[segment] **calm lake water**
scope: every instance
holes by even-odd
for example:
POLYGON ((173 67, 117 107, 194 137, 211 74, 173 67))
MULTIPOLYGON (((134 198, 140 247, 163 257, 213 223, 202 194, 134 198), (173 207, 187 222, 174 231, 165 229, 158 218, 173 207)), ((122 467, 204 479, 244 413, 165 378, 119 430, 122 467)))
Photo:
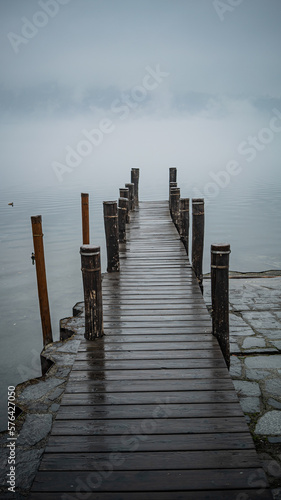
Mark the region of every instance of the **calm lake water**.
MULTIPOLYGON (((120 179, 120 186, 105 185, 96 190, 85 185, 75 186, 60 185, 33 190, 25 186, 1 191, 0 201, 1 249, 0 274, 1 278, 0 306, 1 310, 1 360, 0 364, 1 390, 0 396, 1 406, 0 424, 2 429, 7 428, 7 417, 6 402, 7 387, 40 375, 39 354, 42 349, 42 339, 35 270, 30 257, 33 250, 30 215, 42 214, 48 286, 54 341, 59 339, 59 319, 71 315, 73 305, 83 298, 81 277, 79 249, 81 242, 80 192, 90 192, 91 232, 91 243, 101 246, 103 272, 106 260, 102 212, 102 200, 117 199, 119 187, 130 180, 128 171, 128 179, 120 179), (7 206, 13 200, 14 206, 7 206)), ((269 181, 265 175, 253 178, 245 176, 236 179, 226 188, 221 190, 216 198, 211 199, 206 208, 206 225, 204 267, 204 272, 209 272, 209 251, 211 243, 226 241, 231 244, 231 270, 242 271, 262 271, 272 269, 281 269, 281 255, 280 212, 281 204, 280 183, 276 179, 269 181)), ((140 200, 159 200, 167 198, 168 173, 163 171, 163 179, 152 186, 147 179, 140 182, 140 200)), ((180 187, 183 197, 192 197, 192 189, 187 174, 181 173, 180 187)))

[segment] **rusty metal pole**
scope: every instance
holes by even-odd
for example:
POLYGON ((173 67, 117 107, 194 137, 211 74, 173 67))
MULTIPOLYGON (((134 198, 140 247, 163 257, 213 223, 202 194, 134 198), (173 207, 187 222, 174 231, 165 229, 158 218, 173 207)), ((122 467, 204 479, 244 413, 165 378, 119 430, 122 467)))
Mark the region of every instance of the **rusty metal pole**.
POLYGON ((37 216, 32 216, 31 219, 33 238, 34 249, 36 269, 39 303, 44 347, 48 344, 53 342, 50 313, 48 295, 46 274, 44 252, 43 238, 42 227, 42 219, 41 214, 37 216))
POLYGON ((180 226, 181 232, 180 230, 181 239, 183 243, 186 250, 187 256, 189 255, 189 224, 190 226, 189 217, 189 198, 184 198, 180 199, 180 226))
POLYGON ((81 193, 81 202, 82 222, 82 238, 83 244, 89 244, 90 242, 89 221, 89 194, 87 193, 81 193))
POLYGON ((82 276, 83 281, 85 312, 85 338, 88 340, 95 340, 103 335, 103 320, 102 297, 101 270, 100 259, 100 247, 88 245, 84 245, 80 247, 82 276))
POLYGON ((103 201, 104 218, 105 232, 106 237, 107 255, 107 271, 112 272, 119 271, 119 239, 118 218, 117 201, 103 201))
POLYGON ((192 266, 196 276, 202 292, 203 292, 203 260, 204 238, 204 199, 192 199, 192 266))
POLYGON ((212 318, 213 334, 218 340, 228 368, 229 370, 230 362, 229 329, 229 266, 230 244, 211 244, 211 284, 212 306, 212 318))
POLYGON ((139 202, 139 168, 132 168, 131 171, 131 183, 135 184, 134 185, 134 206, 138 206, 139 202))

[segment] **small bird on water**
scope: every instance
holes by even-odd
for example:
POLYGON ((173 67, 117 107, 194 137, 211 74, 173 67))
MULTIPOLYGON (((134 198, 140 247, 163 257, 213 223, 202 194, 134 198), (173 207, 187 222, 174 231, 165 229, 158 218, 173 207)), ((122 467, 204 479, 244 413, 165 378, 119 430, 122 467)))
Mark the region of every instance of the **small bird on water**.
POLYGON ((13 206, 15 204, 12 202, 7 204, 10 206, 13 206))
POLYGON ((33 251, 31 255, 32 262, 33 266, 35 262, 35 255, 33 251))

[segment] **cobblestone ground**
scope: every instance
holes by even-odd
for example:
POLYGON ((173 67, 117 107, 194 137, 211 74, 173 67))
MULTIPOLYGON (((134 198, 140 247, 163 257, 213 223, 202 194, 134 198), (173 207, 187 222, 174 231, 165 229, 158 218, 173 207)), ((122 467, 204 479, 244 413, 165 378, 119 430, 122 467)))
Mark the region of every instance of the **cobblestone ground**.
MULTIPOLYGON (((273 490, 274 498, 281 500, 281 280, 281 276, 269 277, 262 272, 258 277, 245 277, 238 275, 230 278, 230 341, 231 361, 230 372, 261 460, 273 490)), ((210 307, 210 279, 204 279, 204 295, 206 302, 210 307)))

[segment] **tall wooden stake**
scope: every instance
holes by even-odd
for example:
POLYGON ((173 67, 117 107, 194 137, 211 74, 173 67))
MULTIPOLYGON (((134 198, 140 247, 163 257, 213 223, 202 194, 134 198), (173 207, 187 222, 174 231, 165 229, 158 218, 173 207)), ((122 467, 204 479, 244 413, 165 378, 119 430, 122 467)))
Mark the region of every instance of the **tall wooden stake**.
POLYGON ((89 226, 89 194, 85 193, 81 193, 81 201, 82 221, 82 240, 85 245, 90 243, 89 226))
POLYGON ((203 264, 204 234, 204 199, 192 199, 192 266, 200 286, 202 293, 203 291, 203 274, 202 272, 203 264))
POLYGON ((170 167, 169 170, 169 182, 177 182, 177 168, 175 167, 170 167))
POLYGON ((42 219, 41 214, 37 216, 32 216, 31 219, 32 228, 35 259, 37 280, 39 303, 44 347, 48 344, 53 342, 49 304, 48 295, 46 274, 44 252, 43 238, 42 227, 42 219))
POLYGON ((97 247, 89 245, 84 245, 80 247, 82 276, 83 281, 85 312, 85 338, 88 340, 92 340, 103 335, 103 320, 102 297, 101 270, 100 259, 100 247, 97 247))
POLYGON ((138 206, 139 202, 139 168, 132 168, 131 171, 131 183, 135 184, 134 185, 134 205, 137 206, 138 206))
POLYGON ((180 199, 180 226, 181 232, 180 230, 181 239, 183 243, 187 253, 188 256, 189 254, 189 224, 190 226, 189 218, 189 198, 184 198, 180 199))
POLYGON ((129 188, 120 188, 119 190, 120 194, 120 198, 127 198, 128 200, 128 208, 127 212, 126 221, 128 223, 130 222, 129 205, 129 188))
POLYGON ((123 197, 118 199, 118 215, 119 235, 119 242, 123 244, 126 240, 126 225, 128 209, 128 199, 123 197))
POLYGON ((229 368, 230 364, 229 328, 229 264, 230 244, 213 244, 211 247, 211 283, 212 305, 212 318, 213 334, 218 340, 228 368, 229 368))
POLYGON ((119 271, 119 237, 118 220, 117 201, 103 201, 104 217, 105 233, 106 237, 107 255, 107 271, 110 272, 119 271))
POLYGON ((176 188, 177 186, 177 182, 170 182, 169 185, 169 207, 171 211, 171 190, 172 188, 176 188))
POLYGON ((134 184, 132 183, 127 183, 126 182, 125 187, 129 189, 129 211, 133 211, 134 209, 134 184))
POLYGON ((172 219, 178 231, 179 231, 179 222, 180 194, 180 188, 171 188, 171 193, 170 197, 171 205, 171 213, 172 219))

